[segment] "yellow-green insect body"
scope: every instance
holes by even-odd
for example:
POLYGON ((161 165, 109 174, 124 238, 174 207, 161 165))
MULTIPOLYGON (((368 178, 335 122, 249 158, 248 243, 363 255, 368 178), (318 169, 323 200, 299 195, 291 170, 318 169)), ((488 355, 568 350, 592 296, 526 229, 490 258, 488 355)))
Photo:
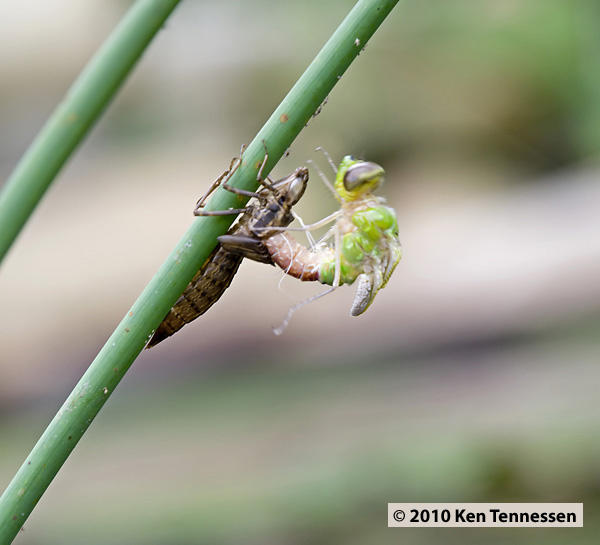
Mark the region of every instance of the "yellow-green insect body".
POLYGON ((310 250, 299 244, 288 234, 275 235, 265 242, 274 262, 290 275, 305 281, 316 281, 333 286, 353 283, 358 279, 359 283, 351 314, 355 316, 362 314, 372 302, 377 292, 386 285, 401 257, 397 220, 393 209, 385 205, 383 199, 371 193, 383 183, 384 169, 375 163, 356 160, 350 156, 345 156, 337 171, 334 187, 336 196, 340 202, 340 209, 335 216, 336 240, 339 248, 329 246, 310 250), (336 270, 339 263, 338 276, 336 270))

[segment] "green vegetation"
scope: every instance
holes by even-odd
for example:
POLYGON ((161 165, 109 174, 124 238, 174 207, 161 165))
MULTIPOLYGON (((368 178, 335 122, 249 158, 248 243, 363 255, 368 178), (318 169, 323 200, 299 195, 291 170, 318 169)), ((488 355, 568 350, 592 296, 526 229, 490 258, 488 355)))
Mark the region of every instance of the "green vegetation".
MULTIPOLYGON (((0 499, 0 542, 7 543, 16 535, 52 480, 144 346, 152 332, 156 328, 215 245, 217 236, 224 233, 235 218, 201 217, 194 222, 111 336, 46 430, 0 499)), ((244 162, 231 178, 230 183, 249 190, 257 188, 256 175, 263 159, 265 144, 269 152, 269 158, 264 173, 267 174, 296 137, 397 2, 387 1, 360 0, 350 13, 255 138, 244 153, 244 162)), ((236 196, 224 190, 219 190, 206 208, 224 209, 241 205, 236 196)), ((120 45, 126 48, 129 41, 123 40, 120 45)), ((86 93, 93 93, 94 89, 87 88, 86 93)))

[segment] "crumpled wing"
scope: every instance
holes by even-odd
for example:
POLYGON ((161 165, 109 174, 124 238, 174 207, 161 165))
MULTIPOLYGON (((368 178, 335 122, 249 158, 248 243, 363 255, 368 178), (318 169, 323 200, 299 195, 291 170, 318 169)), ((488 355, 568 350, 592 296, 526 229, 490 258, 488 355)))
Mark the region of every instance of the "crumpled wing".
POLYGON ((351 311, 351 316, 358 316, 366 311, 373 301, 383 282, 383 276, 380 271, 375 271, 375 270, 370 273, 364 273, 358 276, 359 281, 353 304, 351 311))
POLYGON ((396 239, 392 239, 386 254, 387 259, 382 263, 374 267, 372 271, 359 275, 358 280, 358 285, 351 311, 351 316, 358 316, 366 311, 373 301, 378 291, 384 288, 387 284, 394 270, 398 264, 401 258, 400 244, 396 239))
POLYGON ((388 255, 390 259, 389 259, 385 265, 385 269, 383 273, 383 282, 379 289, 383 289, 387 284, 402 256, 402 254, 399 241, 396 239, 392 239, 393 241, 390 245, 388 255))

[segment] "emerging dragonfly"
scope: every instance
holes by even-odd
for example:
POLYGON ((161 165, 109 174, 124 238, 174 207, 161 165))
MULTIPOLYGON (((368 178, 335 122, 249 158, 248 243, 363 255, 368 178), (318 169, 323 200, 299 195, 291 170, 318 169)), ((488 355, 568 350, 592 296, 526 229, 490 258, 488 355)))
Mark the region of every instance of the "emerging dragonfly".
POLYGON ((342 284, 353 284, 358 278, 358 286, 351 312, 352 316, 357 316, 365 312, 373 301, 377 292, 385 287, 401 257, 400 243, 398 239, 398 226, 394 210, 384 204, 384 199, 371 194, 383 183, 384 169, 376 163, 357 160, 350 156, 344 157, 337 169, 327 154, 326 156, 337 175, 333 188, 320 171, 326 183, 333 191, 340 204, 340 209, 319 222, 294 230, 313 230, 335 221, 334 227, 320 242, 309 249, 299 243, 288 233, 281 233, 285 228, 278 228, 279 233, 261 240, 274 262, 289 275, 304 281, 317 281, 332 286, 332 288, 291 308, 281 326, 274 330, 279 335, 287 325, 293 312, 302 306, 334 290, 342 284), (333 233, 335 237, 334 247, 323 243, 333 233))
POLYGON ((308 168, 301 167, 282 179, 272 182, 267 178, 262 180, 262 171, 267 158, 266 154, 257 178, 265 188, 257 193, 241 190, 228 185, 227 181, 241 162, 241 157, 233 162, 231 168, 215 181, 207 193, 198 201, 194 215, 222 215, 243 213, 227 234, 219 238, 219 243, 188 285, 183 293, 157 329, 146 348, 150 348, 178 331, 185 325, 206 312, 221 296, 231 283, 244 257, 248 257, 256 261, 274 264, 262 240, 276 233, 272 228, 286 228, 294 218, 292 208, 304 194, 308 180, 308 168), (254 198, 246 208, 216 211, 206 211, 202 209, 206 198, 225 179, 223 187, 234 193, 254 198), (235 251, 239 239, 245 243, 243 252, 235 251))

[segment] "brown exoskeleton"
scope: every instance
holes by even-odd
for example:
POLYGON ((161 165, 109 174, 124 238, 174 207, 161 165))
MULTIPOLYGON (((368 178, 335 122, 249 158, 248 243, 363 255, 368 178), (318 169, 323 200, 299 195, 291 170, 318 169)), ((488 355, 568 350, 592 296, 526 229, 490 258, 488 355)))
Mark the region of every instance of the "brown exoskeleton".
POLYGON ((267 159, 267 154, 258 175, 258 179, 265 188, 255 193, 235 188, 226 183, 241 163, 241 158, 233 161, 231 168, 212 184, 208 192, 198 202, 194 211, 195 215, 215 215, 242 214, 226 235, 218 238, 219 243, 188 285, 185 290, 159 326, 148 344, 147 348, 154 346, 175 333, 185 325, 206 312, 222 295, 229 286, 244 257, 248 257, 256 261, 273 264, 272 258, 262 242, 277 232, 268 228, 286 228, 294 218, 292 208, 304 194, 308 180, 308 168, 299 167, 287 176, 274 182, 262 178, 262 170, 267 159), (212 211, 203 210, 204 202, 208 195, 222 182, 225 189, 237 194, 253 198, 246 208, 212 211), (243 244, 239 247, 240 240, 243 244))

